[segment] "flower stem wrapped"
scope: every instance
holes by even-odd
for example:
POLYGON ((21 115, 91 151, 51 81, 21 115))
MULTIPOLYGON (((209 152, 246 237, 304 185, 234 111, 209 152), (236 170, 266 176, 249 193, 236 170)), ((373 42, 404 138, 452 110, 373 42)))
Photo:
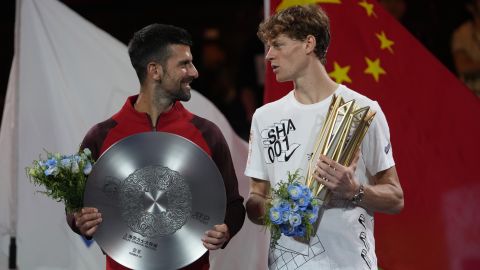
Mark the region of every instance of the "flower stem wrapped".
POLYGON ((279 182, 276 187, 271 189, 271 199, 267 200, 266 207, 266 212, 264 218, 265 226, 270 229, 271 235, 271 245, 275 246, 282 235, 300 238, 308 240, 314 231, 314 225, 318 217, 319 207, 319 201, 313 197, 310 189, 305 185, 300 182, 301 178, 298 169, 294 173, 288 172, 288 180, 279 182))

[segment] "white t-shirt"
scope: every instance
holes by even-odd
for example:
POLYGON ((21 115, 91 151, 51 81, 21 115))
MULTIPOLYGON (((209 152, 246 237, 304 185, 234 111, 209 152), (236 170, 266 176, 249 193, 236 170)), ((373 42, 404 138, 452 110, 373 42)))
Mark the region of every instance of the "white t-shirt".
MULTIPOLYGON (((254 178, 270 181, 273 188, 280 180, 286 180, 288 171, 292 172, 300 168, 302 175, 306 174, 308 161, 312 154, 316 139, 325 119, 332 96, 318 103, 306 105, 298 102, 295 98, 293 90, 280 100, 264 105, 256 111, 253 117, 250 137, 249 152, 245 175, 254 178)), ((354 207, 349 201, 336 201, 324 209, 316 235, 311 240, 310 245, 300 243, 289 237, 282 236, 277 247, 270 250, 269 267, 275 269, 377 269, 377 263, 373 233, 373 214, 360 207, 354 207)), ((362 184, 373 184, 372 176, 379 172, 394 166, 389 130, 385 117, 378 103, 349 89, 345 85, 340 85, 334 94, 340 96, 346 101, 354 99, 359 107, 369 106, 377 113, 361 145, 361 153, 356 172, 356 176, 362 184)))

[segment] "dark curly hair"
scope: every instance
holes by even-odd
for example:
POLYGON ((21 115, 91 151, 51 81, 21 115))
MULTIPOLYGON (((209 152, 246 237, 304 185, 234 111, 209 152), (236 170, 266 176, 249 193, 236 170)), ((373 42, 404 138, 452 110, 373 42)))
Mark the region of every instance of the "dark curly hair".
POLYGON ((317 44, 314 52, 324 65, 326 62, 326 54, 330 40, 330 28, 329 19, 326 13, 317 5, 297 5, 283 10, 268 18, 259 25, 257 36, 265 43, 277 37, 281 34, 284 34, 290 38, 303 41, 310 35, 315 37, 317 44))
POLYGON ((192 46, 192 39, 190 34, 185 29, 171 25, 157 24, 151 24, 134 33, 134 34, 128 45, 128 52, 133 66, 141 83, 144 81, 146 74, 146 68, 148 63, 155 60, 163 66, 168 58, 170 57, 171 53, 169 49, 169 45, 178 45, 176 44, 192 46))

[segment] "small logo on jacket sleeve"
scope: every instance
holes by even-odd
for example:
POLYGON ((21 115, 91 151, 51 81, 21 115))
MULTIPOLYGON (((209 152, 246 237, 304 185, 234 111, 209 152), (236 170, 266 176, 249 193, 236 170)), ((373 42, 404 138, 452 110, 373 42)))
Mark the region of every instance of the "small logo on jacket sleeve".
POLYGON ((390 141, 387 146, 385 146, 384 150, 386 155, 387 154, 388 154, 391 148, 391 146, 390 141))

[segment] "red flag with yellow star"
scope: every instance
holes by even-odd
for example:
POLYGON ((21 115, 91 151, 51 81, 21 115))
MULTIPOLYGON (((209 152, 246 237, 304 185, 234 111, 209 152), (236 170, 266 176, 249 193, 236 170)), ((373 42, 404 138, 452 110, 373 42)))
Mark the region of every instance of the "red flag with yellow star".
MULTIPOLYGON (((376 249, 380 268, 386 269, 480 269, 480 175, 477 164, 480 160, 480 101, 472 93, 393 18, 388 14, 374 0, 266 0, 266 12, 270 14, 292 5, 317 3, 327 12, 331 21, 331 43, 328 50, 326 69, 332 79, 379 102, 389 122, 396 166, 405 195, 405 209, 401 214, 394 216, 375 214, 376 249)), ((277 83, 270 67, 267 65, 264 102, 271 102, 285 95, 292 87, 291 83, 277 83)))

